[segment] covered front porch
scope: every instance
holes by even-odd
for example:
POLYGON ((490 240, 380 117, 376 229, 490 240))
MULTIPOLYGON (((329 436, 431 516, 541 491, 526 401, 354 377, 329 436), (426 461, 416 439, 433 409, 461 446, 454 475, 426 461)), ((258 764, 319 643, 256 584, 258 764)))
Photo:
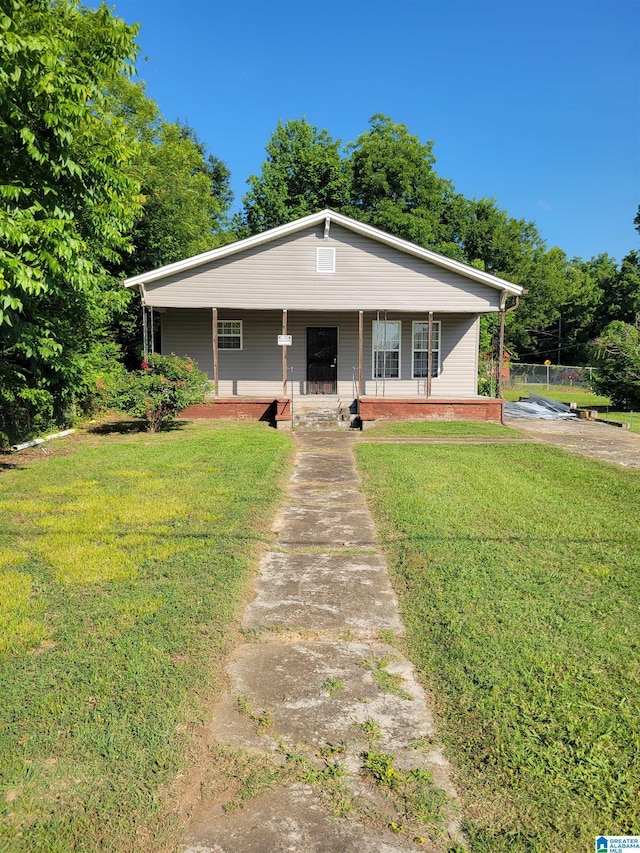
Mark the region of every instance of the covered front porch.
POLYGON ((146 310, 148 323, 152 312, 160 317, 160 341, 156 343, 162 353, 189 354, 210 377, 213 397, 255 397, 300 396, 312 394, 336 394, 342 397, 420 397, 465 398, 477 396, 478 335, 476 314, 458 312, 376 311, 316 311, 167 308, 146 310))
MULTIPOLYGON (((185 411, 187 416, 220 418, 237 417, 267 420, 279 426, 288 425, 302 408, 328 406, 332 398, 342 414, 347 407, 356 421, 365 425, 378 419, 432 418, 501 420, 501 403, 477 396, 477 315, 454 312, 376 311, 318 311, 155 308, 160 317, 162 353, 190 354, 211 379, 211 394, 206 403, 185 411)), ((151 329, 151 308, 146 311, 146 323, 151 329)), ((149 347, 153 336, 147 333, 149 347)))

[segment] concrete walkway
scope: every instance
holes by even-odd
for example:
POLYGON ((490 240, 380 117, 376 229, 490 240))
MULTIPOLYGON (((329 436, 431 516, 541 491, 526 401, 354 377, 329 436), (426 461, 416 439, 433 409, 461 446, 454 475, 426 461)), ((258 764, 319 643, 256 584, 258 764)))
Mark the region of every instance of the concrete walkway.
POLYGON ((377 546, 375 529, 360 487, 352 452, 353 437, 346 432, 296 432, 297 455, 287 503, 276 520, 277 541, 262 560, 255 598, 244 614, 243 627, 253 640, 237 648, 228 667, 230 689, 218 707, 212 726, 216 741, 239 750, 263 753, 282 763, 284 754, 296 752, 320 770, 339 763, 350 804, 346 817, 332 816, 331 797, 322 785, 297 781, 248 800, 242 809, 225 814, 222 802, 204 803, 188 828, 186 853, 274 853, 287 850, 296 853, 399 853, 403 851, 446 851, 458 836, 454 791, 446 762, 434 741, 434 729, 426 698, 407 660, 386 641, 403 632, 384 557, 377 546), (363 771, 363 753, 370 750, 392 756, 398 770, 426 769, 432 772, 436 786, 448 793, 440 830, 426 825, 408 832, 391 832, 387 826, 404 823, 387 785, 381 785, 363 771))

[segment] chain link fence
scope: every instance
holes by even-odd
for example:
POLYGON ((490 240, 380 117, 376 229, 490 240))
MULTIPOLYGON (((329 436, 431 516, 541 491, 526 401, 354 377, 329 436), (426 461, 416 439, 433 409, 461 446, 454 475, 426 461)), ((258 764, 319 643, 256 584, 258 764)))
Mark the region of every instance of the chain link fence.
POLYGON ((590 387, 595 368, 572 366, 516 363, 512 361, 509 366, 508 374, 505 378, 503 383, 506 388, 523 385, 542 386, 590 387))

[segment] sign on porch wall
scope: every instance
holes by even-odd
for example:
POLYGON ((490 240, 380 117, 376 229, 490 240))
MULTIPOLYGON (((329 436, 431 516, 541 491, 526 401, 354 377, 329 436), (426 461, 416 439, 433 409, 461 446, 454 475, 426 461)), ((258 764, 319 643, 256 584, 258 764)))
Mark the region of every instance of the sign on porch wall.
POLYGON ((283 346, 288 346, 292 345, 292 335, 280 334, 278 337, 278 345, 283 346))

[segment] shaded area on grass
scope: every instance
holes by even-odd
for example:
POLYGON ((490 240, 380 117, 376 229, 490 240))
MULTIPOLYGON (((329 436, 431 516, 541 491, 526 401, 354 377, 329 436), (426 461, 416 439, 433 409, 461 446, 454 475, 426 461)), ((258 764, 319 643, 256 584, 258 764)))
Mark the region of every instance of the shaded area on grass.
POLYGON ((4 474, 0 486, 0 599, 15 606, 2 609, 0 634, 7 639, 0 660, 3 695, 0 710, 0 778, 4 812, 0 820, 0 845, 4 851, 139 850, 150 842, 153 850, 173 849, 175 827, 163 804, 162 787, 179 772, 189 730, 218 680, 220 665, 234 638, 232 624, 247 588, 249 571, 258 547, 268 539, 268 525, 288 467, 291 440, 264 427, 204 422, 173 433, 132 433, 86 436, 75 442, 73 454, 4 474))
POLYGON ((408 632, 408 650, 440 702, 441 723, 466 790, 467 831, 474 851, 588 850, 597 833, 636 833, 640 815, 637 781, 640 776, 640 638, 637 628, 640 534, 637 523, 640 475, 537 446, 396 446, 372 444, 357 447, 358 464, 385 543, 408 632))

